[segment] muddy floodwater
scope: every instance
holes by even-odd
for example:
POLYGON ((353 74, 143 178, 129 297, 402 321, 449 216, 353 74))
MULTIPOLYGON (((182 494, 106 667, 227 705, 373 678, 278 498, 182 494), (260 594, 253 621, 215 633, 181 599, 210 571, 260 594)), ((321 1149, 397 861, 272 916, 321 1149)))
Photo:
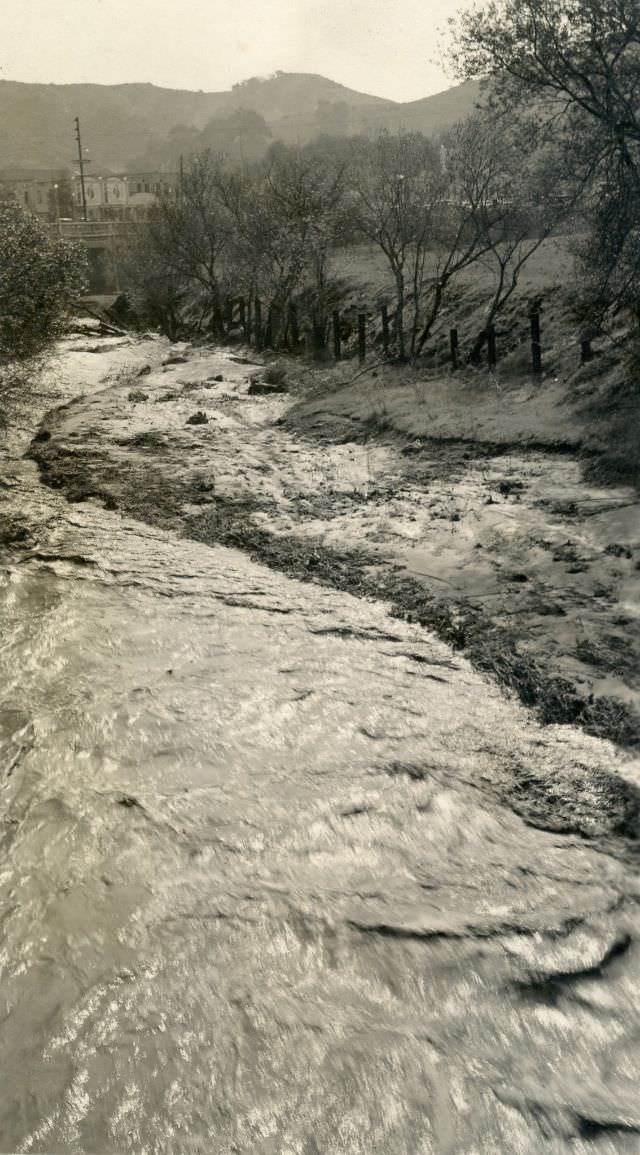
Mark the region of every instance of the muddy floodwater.
MULTIPOLYGON (((83 421, 100 425, 106 374, 160 360, 167 350, 158 342, 113 342, 102 355, 85 351, 78 337, 42 373, 31 401, 14 394, 0 472, 4 543, 0 549, 0 1150, 10 1152, 262 1155, 615 1155, 640 1151, 640 891, 633 837, 599 825, 599 794, 594 786, 591 837, 554 830, 552 802, 548 821, 528 822, 499 797, 512 777, 566 780, 639 782, 638 766, 612 745, 568 727, 546 727, 433 635, 389 615, 387 605, 277 574, 236 550, 199 542, 108 508, 99 498, 69 503, 24 456, 43 413, 84 394, 83 421)), ((256 403, 235 446, 239 469, 253 468, 269 412, 256 403)), ((210 403, 220 422, 232 423, 228 408, 210 403)), ((367 465, 364 447, 349 466, 356 472, 367 465)))

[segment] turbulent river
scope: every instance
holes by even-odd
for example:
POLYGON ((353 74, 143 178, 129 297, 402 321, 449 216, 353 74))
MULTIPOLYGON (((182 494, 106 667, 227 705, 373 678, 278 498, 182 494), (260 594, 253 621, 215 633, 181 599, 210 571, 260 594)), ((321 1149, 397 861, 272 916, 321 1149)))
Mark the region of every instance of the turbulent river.
MULTIPOLYGON (((534 827, 496 800, 491 788, 518 767, 617 767, 614 748, 565 727, 545 728, 434 636, 389 616, 385 606, 273 573, 233 550, 188 541, 91 503, 71 504, 42 482, 25 454, 42 412, 101 387, 104 358, 86 356, 81 374, 66 350, 41 377, 30 405, 15 399, 0 471, 2 511, 16 538, 0 550, 0 1149, 5 1152, 259 1153, 263 1155, 523 1155, 640 1152, 640 928, 637 874, 628 848, 534 827)), ((132 354, 115 343, 110 367, 132 354)))

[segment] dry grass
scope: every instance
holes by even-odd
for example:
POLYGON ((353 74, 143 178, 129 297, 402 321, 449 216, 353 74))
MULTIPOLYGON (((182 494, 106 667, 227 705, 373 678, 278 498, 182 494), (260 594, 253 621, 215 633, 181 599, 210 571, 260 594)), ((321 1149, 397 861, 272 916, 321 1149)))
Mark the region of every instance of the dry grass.
MULTIPOLYGON (((364 243, 342 248, 333 257, 333 271, 362 291, 363 303, 373 304, 380 295, 393 294, 393 281, 386 258, 376 246, 364 243)), ((535 293, 556 286, 568 283, 574 279, 575 265, 572 249, 576 238, 558 236, 547 239, 525 265, 521 280, 522 292, 535 293)), ((478 263, 462 279, 462 283, 489 292, 493 281, 493 275, 489 265, 478 263)), ((430 274, 435 273, 435 254, 431 266, 430 274)))

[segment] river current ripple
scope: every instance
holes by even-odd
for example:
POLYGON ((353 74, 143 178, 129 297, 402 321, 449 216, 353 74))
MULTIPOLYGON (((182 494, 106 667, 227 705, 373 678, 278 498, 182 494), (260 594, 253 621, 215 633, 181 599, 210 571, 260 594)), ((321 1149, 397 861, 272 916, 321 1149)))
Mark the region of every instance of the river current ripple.
MULTIPOLYGON (((264 1155, 421 1155, 626 1153, 640 1151, 638 884, 628 860, 587 841, 528 826, 485 788, 515 765, 611 765, 616 756, 607 745, 567 729, 542 728, 430 633, 390 618, 384 606, 277 575, 231 550, 186 541, 90 504, 72 505, 41 484, 34 466, 23 458, 40 411, 101 386, 106 358, 73 352, 70 342, 40 380, 36 401, 15 400, 0 476, 3 517, 22 531, 0 554, 0 1149, 14 1152, 257 1153, 264 1155)), ((152 343, 113 344, 109 368, 148 356, 152 343)))

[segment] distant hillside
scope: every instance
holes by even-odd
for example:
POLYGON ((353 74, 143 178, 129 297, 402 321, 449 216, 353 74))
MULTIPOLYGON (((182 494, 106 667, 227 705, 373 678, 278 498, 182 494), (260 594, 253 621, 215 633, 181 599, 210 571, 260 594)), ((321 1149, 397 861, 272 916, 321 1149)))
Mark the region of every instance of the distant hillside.
POLYGON ((480 82, 470 79, 445 91, 420 100, 400 105, 402 125, 408 130, 419 130, 429 134, 440 132, 469 115, 480 97, 480 82))
POLYGON ((47 85, 0 81, 0 167, 16 166, 53 167, 70 164, 75 152, 73 117, 81 117, 83 142, 97 168, 123 169, 133 158, 160 153, 172 127, 201 131, 214 118, 225 118, 240 110, 252 110, 265 120, 273 138, 304 142, 323 132, 352 135, 386 126, 420 130, 428 134, 439 131, 469 113, 478 95, 477 82, 468 82, 434 96, 404 104, 356 92, 319 75, 278 72, 273 78, 246 80, 229 91, 208 93, 166 89, 149 84, 97 85, 47 85))

